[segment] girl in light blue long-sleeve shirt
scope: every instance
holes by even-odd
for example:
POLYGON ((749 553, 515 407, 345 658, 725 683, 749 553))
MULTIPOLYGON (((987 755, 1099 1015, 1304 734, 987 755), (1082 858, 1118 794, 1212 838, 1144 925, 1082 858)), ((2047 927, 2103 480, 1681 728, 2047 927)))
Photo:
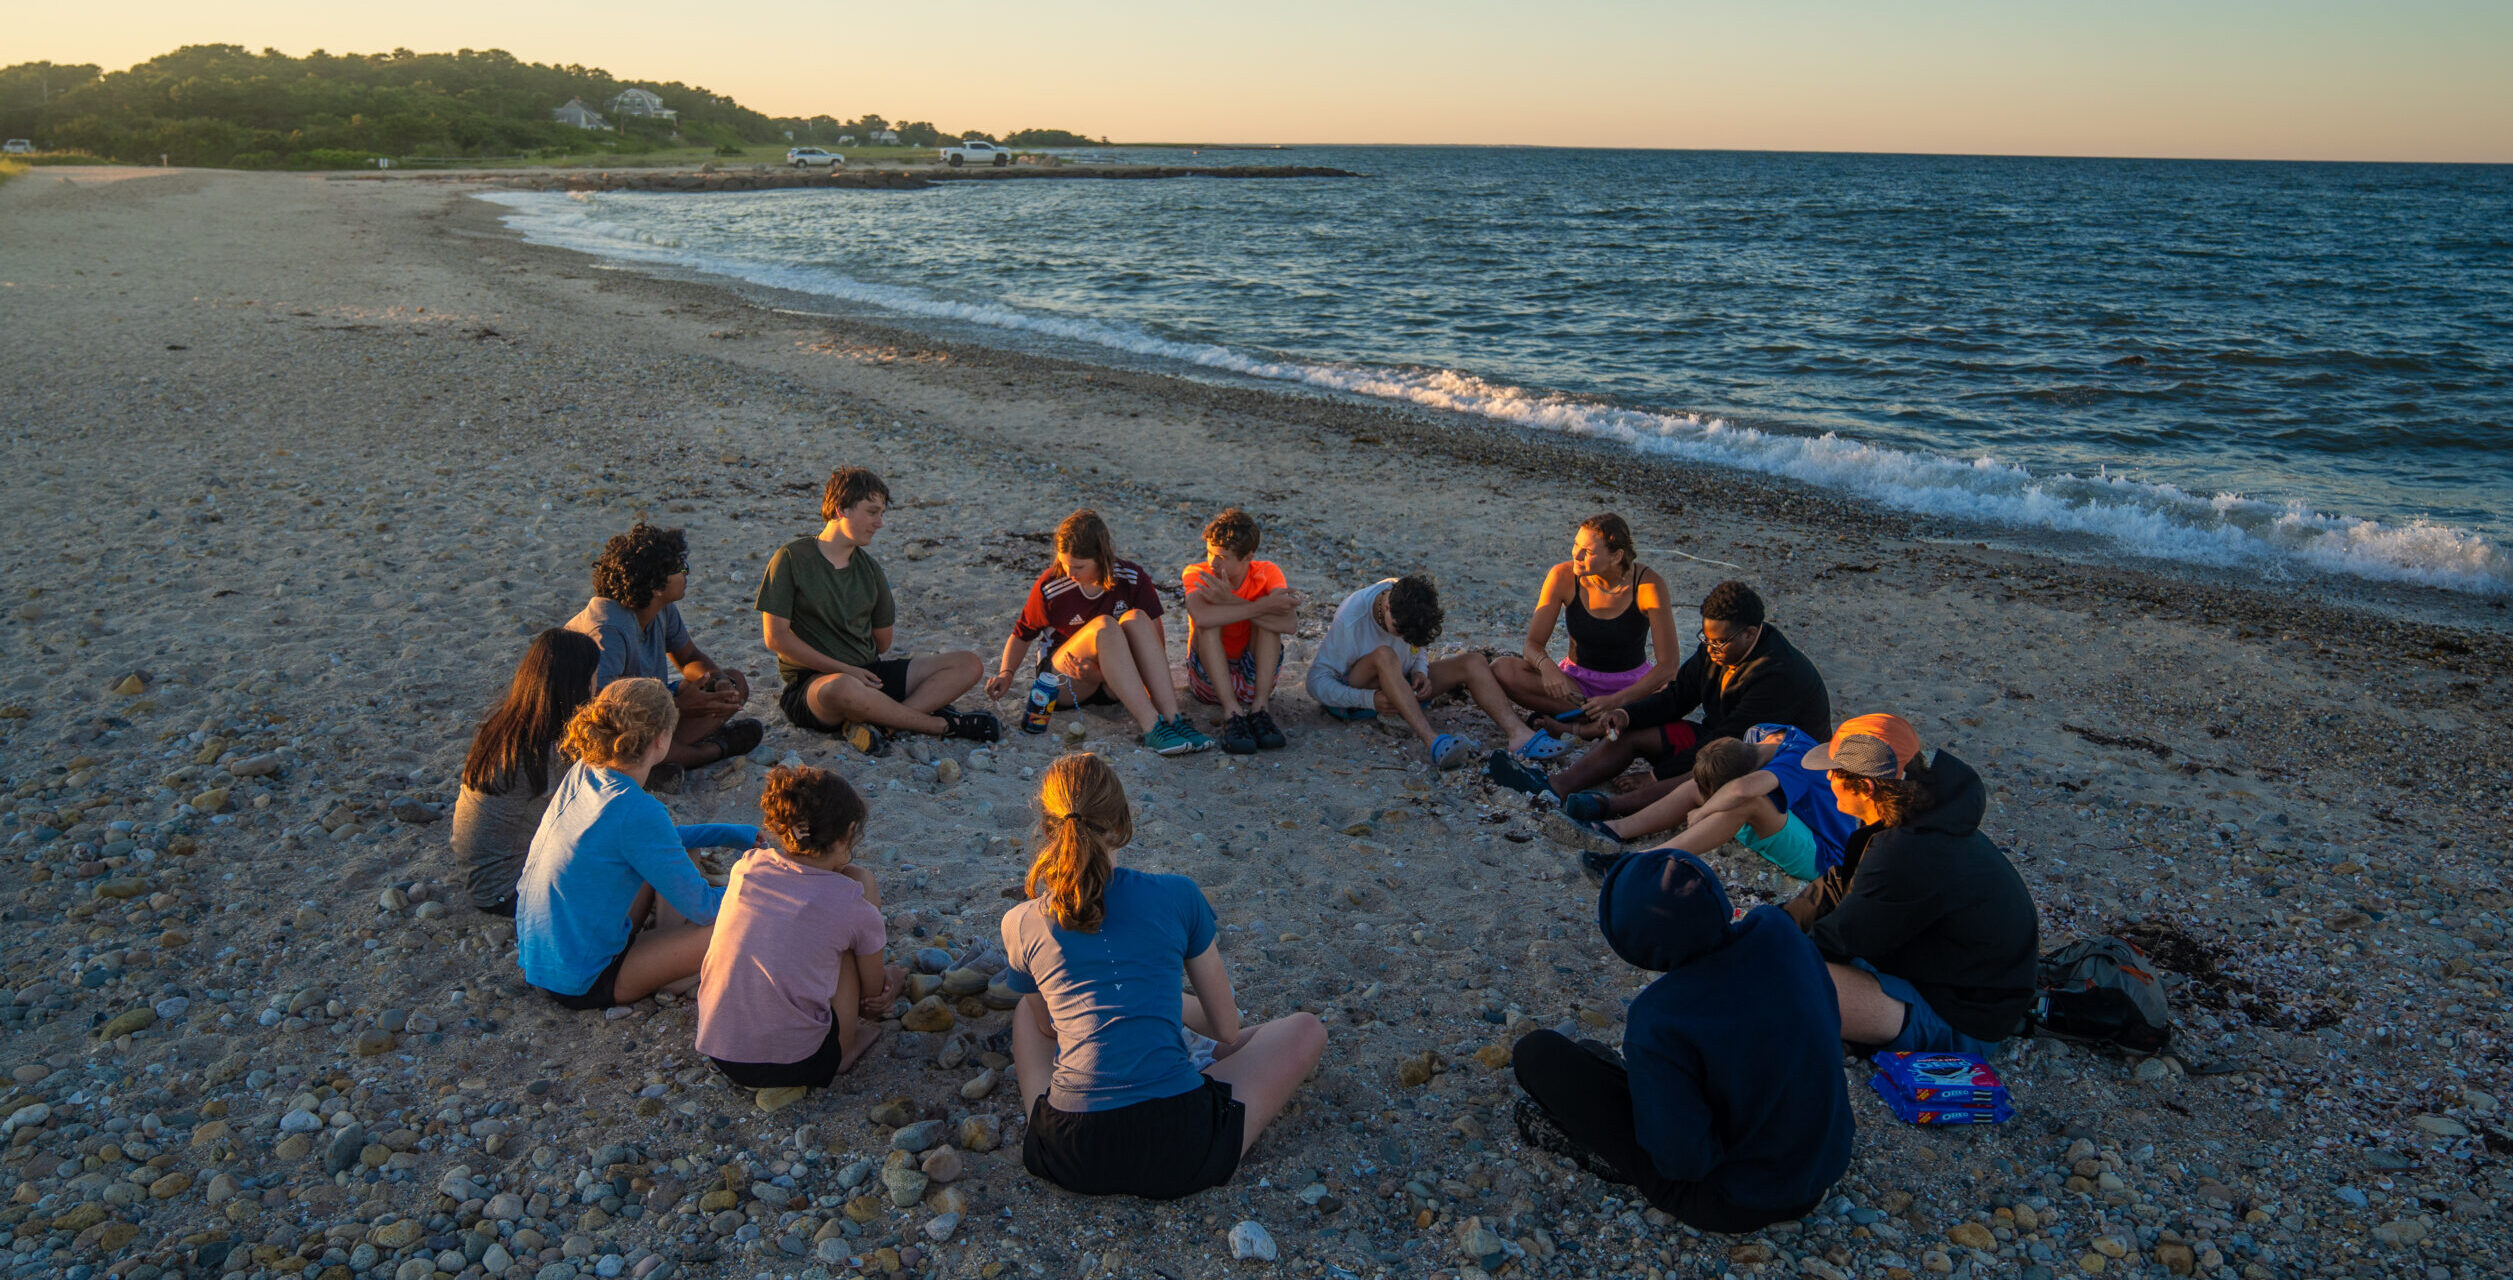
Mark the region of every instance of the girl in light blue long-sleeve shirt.
POLYGON ((569 1008, 592 1009, 626 1004, 699 973, 722 893, 702 876, 687 851, 708 846, 750 846, 758 841, 757 827, 740 824, 676 825, 665 807, 642 788, 650 770, 668 754, 678 715, 670 694, 658 680, 629 679, 609 684, 569 722, 563 746, 577 760, 553 792, 518 885, 516 920, 521 963, 526 979, 569 1008))

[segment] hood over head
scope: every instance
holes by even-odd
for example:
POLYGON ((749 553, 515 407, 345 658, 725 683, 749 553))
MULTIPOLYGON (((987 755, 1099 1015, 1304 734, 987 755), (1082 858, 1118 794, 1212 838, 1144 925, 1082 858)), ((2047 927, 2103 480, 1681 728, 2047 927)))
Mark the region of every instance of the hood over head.
POLYGON ((1601 931, 1619 956, 1636 967, 1654 971, 1672 971, 1726 944, 1732 934, 1731 905, 1715 873, 1695 855, 1678 850, 1652 850, 1625 857, 1613 868, 1599 894, 1598 915, 1601 931))
POLYGON ((1934 802, 1931 808, 1906 820, 1907 828, 1963 837, 1976 833, 1985 815, 1987 795, 1984 781, 1973 768, 1942 748, 1913 763, 1907 775, 1926 786, 1934 802))

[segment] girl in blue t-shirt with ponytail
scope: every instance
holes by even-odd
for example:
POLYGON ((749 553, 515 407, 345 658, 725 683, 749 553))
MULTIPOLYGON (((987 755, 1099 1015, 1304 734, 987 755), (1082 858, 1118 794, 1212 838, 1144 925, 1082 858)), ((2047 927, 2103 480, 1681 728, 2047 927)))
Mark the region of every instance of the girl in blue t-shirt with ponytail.
POLYGON ((1031 898, 1006 913, 1001 924, 1010 982, 1026 995, 1013 1017, 1012 1050, 1029 1121, 1022 1159, 1031 1172, 1075 1193, 1173 1199, 1228 1182, 1242 1154, 1288 1101, 1322 1056, 1326 1035, 1321 1021, 1305 1011, 1243 1030, 1220 953, 1214 911, 1192 879, 1117 868, 1111 858, 1134 834, 1123 783, 1100 757, 1082 752, 1058 759, 1041 780, 1042 840, 1026 881, 1031 898), (1198 1070, 1207 1037, 1211 1062, 1198 1070), (1193 992, 1180 996, 1182 974, 1193 992))

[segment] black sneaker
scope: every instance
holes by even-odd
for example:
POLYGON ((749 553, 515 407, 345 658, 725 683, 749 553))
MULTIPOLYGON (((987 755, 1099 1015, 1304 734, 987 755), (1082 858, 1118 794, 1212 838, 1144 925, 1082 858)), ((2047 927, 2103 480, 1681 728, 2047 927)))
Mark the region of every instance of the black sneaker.
POLYGON ((1229 716, 1222 729, 1220 739, 1222 748, 1227 754, 1241 756, 1255 754, 1259 749, 1260 743, 1247 714, 1229 716))
POLYGON ((1265 750, 1278 750, 1287 746, 1288 739, 1266 709, 1259 709, 1248 713, 1246 719, 1259 747, 1265 750))
POLYGON ((1531 1099, 1521 1096, 1513 1101, 1513 1124, 1526 1146, 1575 1162, 1585 1172, 1603 1181, 1630 1184, 1630 1177, 1594 1151, 1570 1136, 1542 1107, 1531 1099))
POLYGON ((999 742, 1003 736, 999 719, 989 711, 963 711, 947 706, 937 713, 947 724, 946 734, 951 738, 986 743, 999 742))
POLYGON ((708 736, 706 740, 718 744, 722 753, 718 758, 719 762, 747 755, 758 747, 764 739, 764 724, 759 719, 746 718, 728 721, 708 736))
POLYGON ((1488 777, 1497 784, 1532 795, 1548 795, 1552 791, 1547 775, 1522 761, 1506 750, 1494 750, 1488 759, 1486 772, 1488 777))
POLYGON ((1631 855, 1627 852, 1610 852, 1588 849, 1578 853, 1578 861, 1583 874, 1592 885, 1602 886, 1606 878, 1623 859, 1631 855))

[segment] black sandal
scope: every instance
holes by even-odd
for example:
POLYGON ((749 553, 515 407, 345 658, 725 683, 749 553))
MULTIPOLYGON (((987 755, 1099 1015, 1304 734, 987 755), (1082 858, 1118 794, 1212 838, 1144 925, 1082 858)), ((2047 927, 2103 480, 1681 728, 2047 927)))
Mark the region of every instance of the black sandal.
POLYGON ((987 743, 999 742, 1002 738, 1001 723, 995 715, 986 711, 961 711, 952 707, 945 707, 935 713, 946 722, 946 736, 956 739, 987 743))

